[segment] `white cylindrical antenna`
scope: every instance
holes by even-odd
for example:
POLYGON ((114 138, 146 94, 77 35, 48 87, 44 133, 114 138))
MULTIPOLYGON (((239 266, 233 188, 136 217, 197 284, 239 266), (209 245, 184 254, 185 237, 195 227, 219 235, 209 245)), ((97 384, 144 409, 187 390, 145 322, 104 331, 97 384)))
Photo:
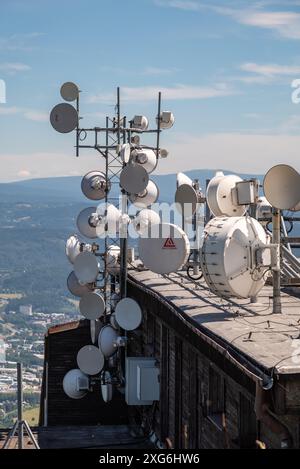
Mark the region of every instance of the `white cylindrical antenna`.
POLYGON ((132 120, 131 122, 132 124, 132 128, 135 129, 143 131, 147 130, 149 123, 147 117, 139 115, 135 115, 132 120))
POLYGON ((140 234, 144 231, 148 229, 151 225, 158 224, 161 222, 159 214, 152 210, 148 209, 142 209, 137 215, 132 222, 132 224, 135 230, 140 234))
MULTIPOLYGON (((169 111, 163 111, 160 115, 160 128, 163 129, 169 129, 174 125, 175 119, 173 113, 169 111)), ((159 118, 156 118, 156 123, 158 119, 159 118)))
POLYGON ((157 185, 151 180, 149 180, 149 182, 145 190, 138 194, 131 194, 129 197, 130 200, 134 205, 135 206, 139 208, 146 208, 157 202, 159 195, 159 190, 157 185))
POLYGON ((141 165, 147 172, 149 174, 154 171, 157 165, 157 157, 155 153, 152 149, 140 148, 141 149, 136 149, 132 150, 131 155, 131 161, 136 164, 141 165))
POLYGON ((228 175, 224 176, 223 173, 217 173, 219 174, 212 178, 208 185, 206 195, 207 203, 210 209, 214 216, 243 216, 247 209, 247 205, 238 205, 237 201, 236 192, 236 184, 243 181, 241 178, 235 175, 228 175))

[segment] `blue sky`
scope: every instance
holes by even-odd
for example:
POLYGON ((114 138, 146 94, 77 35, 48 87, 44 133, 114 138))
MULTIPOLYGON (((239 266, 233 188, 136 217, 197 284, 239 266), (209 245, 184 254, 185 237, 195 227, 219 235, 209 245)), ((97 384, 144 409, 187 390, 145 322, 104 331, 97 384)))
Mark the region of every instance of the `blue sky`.
POLYGON ((94 151, 85 152, 78 160, 73 155, 74 136, 56 134, 49 125, 48 114, 52 107, 60 101, 59 88, 64 81, 76 81, 81 89, 81 113, 84 125, 102 125, 105 115, 113 113, 115 86, 120 85, 123 99, 123 113, 129 117, 142 113, 154 121, 156 106, 155 98, 158 90, 163 90, 164 108, 174 112, 176 119, 174 127, 163 135, 163 144, 170 152, 169 158, 161 162, 157 172, 166 173, 191 169, 212 168, 261 173, 277 162, 286 162, 300 168, 300 106, 291 102, 292 81, 300 77, 300 1, 285 0, 246 1, 156 0, 0 0, 0 79, 6 80, 7 102, 0 105, 0 135, 1 181, 31 178, 81 174, 102 165, 94 151))

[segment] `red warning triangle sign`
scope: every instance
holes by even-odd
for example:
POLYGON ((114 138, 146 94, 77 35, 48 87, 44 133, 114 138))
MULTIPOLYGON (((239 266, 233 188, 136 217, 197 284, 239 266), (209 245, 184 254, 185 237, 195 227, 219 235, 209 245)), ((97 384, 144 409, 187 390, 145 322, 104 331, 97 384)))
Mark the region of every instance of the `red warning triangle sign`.
POLYGON ((176 249, 176 246, 172 238, 167 238, 163 246, 163 249, 176 249))

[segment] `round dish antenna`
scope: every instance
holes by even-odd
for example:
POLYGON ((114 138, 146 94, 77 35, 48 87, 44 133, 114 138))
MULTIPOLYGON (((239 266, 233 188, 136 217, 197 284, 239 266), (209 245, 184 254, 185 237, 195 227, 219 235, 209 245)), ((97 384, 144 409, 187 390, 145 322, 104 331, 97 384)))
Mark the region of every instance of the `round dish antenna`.
POLYGON ((103 355, 99 348, 93 345, 86 345, 80 349, 77 355, 77 363, 80 370, 84 373, 88 375, 95 375, 99 373, 103 369, 105 360, 103 355))
POLYGON ((151 225, 155 224, 159 224, 161 220, 159 214, 152 210, 148 209, 144 209, 140 211, 132 222, 132 224, 136 232, 139 234, 148 229, 151 225))
POLYGON ((139 115, 135 115, 132 120, 131 122, 133 128, 138 130, 143 131, 147 130, 149 123, 147 117, 139 115))
POLYGON ((79 98, 79 89, 77 85, 75 83, 71 82, 66 82, 61 86, 60 93, 62 98, 66 101, 72 102, 79 98))
POLYGON ((99 273, 99 266, 97 258, 95 255, 89 252, 81 252, 76 258, 74 262, 74 271, 77 278, 80 283, 85 284, 94 283, 96 280, 99 273))
POLYGON ((134 300, 130 298, 124 298, 119 301, 116 307, 115 312, 115 318, 119 326, 126 331, 131 331, 137 329, 140 325, 142 321, 142 312, 140 307, 138 303, 134 300))
POLYGON ((73 264, 76 258, 80 252, 87 251, 91 251, 92 248, 90 244, 83 243, 79 240, 76 234, 69 237, 66 243, 66 255, 70 262, 73 264))
POLYGON ((186 263, 190 252, 190 244, 187 236, 183 230, 176 225, 165 223, 151 226, 151 237, 144 237, 144 233, 140 238, 138 248, 141 259, 146 268, 154 272, 162 274, 166 274, 177 271, 179 269, 186 263))
POLYGON ((128 163, 130 159, 131 149, 131 145, 127 143, 121 146, 120 156, 123 162, 127 164, 128 163))
POLYGON ((87 207, 80 212, 77 218, 77 227, 80 233, 84 236, 88 238, 94 239, 98 237, 97 231, 97 227, 99 224, 99 218, 97 212, 97 207, 87 207))
POLYGON ((129 199, 134 205, 135 206, 139 208, 144 208, 148 207, 157 202, 159 195, 159 191, 158 186, 152 181, 150 179, 145 190, 138 194, 130 194, 129 199))
POLYGON ((80 399, 84 397, 87 393, 89 388, 89 379, 87 375, 83 373, 80 369, 72 369, 66 373, 63 379, 63 390, 67 396, 73 399, 80 399))
MULTIPOLYGON (((160 128, 163 129, 169 129, 174 125, 175 119, 173 113, 168 111, 165 111, 160 114, 160 128)), ((158 122, 158 118, 156 118, 156 122, 158 122)))
POLYGON ((103 296, 98 292, 90 292, 82 296, 80 300, 79 307, 80 312, 86 319, 93 320, 99 319, 103 314, 105 310, 105 302, 103 296))
POLYGON ((300 174, 295 169, 288 165, 281 164, 273 167, 268 171, 264 179, 263 186, 265 195, 269 203, 274 207, 282 210, 295 208, 300 202, 300 174))
POLYGON ((111 383, 112 380, 110 372, 107 370, 102 372, 101 379, 101 392, 103 401, 107 403, 108 402, 112 400, 113 394, 113 387, 111 383))
POLYGON ((98 345, 105 357, 109 357, 115 353, 117 349, 115 345, 118 337, 118 332, 110 325, 105 325, 101 330, 99 334, 98 341, 98 345))
POLYGON ((147 171, 140 165, 126 165, 120 175, 120 187, 130 194, 139 194, 145 190, 149 181, 149 177, 147 171))
POLYGON ((207 188, 207 192, 206 196, 208 205, 210 209, 214 216, 243 216, 247 209, 247 205, 238 205, 236 198, 236 184, 243 181, 241 178, 235 175, 229 175, 225 176, 222 172, 218 172, 216 176, 212 178, 207 188))
POLYGON ((131 160, 134 164, 141 165, 147 172, 149 174, 154 171, 157 165, 157 158, 155 152, 151 149, 146 149, 140 148, 142 149, 136 149, 132 150, 131 155, 131 160))
POLYGON ((52 126, 57 132, 62 133, 68 133, 74 130, 78 125, 78 114, 76 110, 72 105, 66 103, 62 103, 55 106, 52 110, 50 116, 50 121, 52 126))
POLYGON ((265 278, 264 274, 270 264, 270 250, 264 248, 269 241, 264 229, 258 221, 249 217, 215 217, 205 226, 203 244, 200 259, 202 272, 209 288, 217 295, 223 297, 228 297, 249 298, 257 295, 265 283, 265 278))
POLYGON ((98 171, 91 171, 84 176, 81 182, 81 189, 83 193, 88 199, 93 200, 99 200, 104 199, 106 194, 111 189, 111 183, 106 181, 105 173, 98 171))
POLYGON ((111 235, 117 234, 119 231, 119 225, 121 220, 122 214, 120 210, 112 204, 100 204, 97 208, 98 224, 96 230, 98 237, 101 237, 105 232, 111 235))
POLYGON ((93 285, 94 284, 80 284, 73 270, 69 275, 67 281, 67 286, 71 294, 75 295, 73 296, 81 297, 86 294, 94 290, 93 285))

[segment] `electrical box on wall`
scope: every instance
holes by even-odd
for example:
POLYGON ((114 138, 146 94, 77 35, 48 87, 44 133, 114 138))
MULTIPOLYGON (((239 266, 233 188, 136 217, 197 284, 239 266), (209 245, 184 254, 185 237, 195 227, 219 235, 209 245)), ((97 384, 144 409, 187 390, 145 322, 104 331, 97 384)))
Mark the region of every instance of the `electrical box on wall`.
POLYGON ((156 359, 145 357, 126 357, 126 375, 125 398, 127 405, 151 405, 155 400, 159 400, 160 389, 159 378, 159 369, 156 365, 156 359))

